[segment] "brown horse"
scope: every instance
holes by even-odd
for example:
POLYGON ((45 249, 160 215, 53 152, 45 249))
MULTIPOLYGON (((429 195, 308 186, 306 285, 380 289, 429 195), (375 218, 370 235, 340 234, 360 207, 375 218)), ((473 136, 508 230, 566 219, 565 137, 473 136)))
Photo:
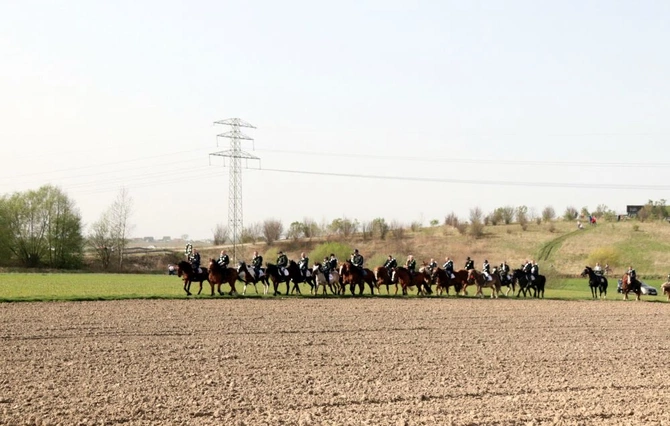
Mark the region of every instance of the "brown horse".
POLYGON ((372 294, 374 294, 374 273, 368 269, 364 269, 366 275, 364 278, 362 271, 351 263, 351 261, 347 260, 340 265, 339 272, 342 287, 341 288, 341 294, 344 295, 346 290, 345 287, 348 283, 350 290, 353 296, 355 293, 355 286, 358 285, 360 290, 358 295, 362 295, 365 287, 365 283, 368 282, 372 294))
POLYGON ((395 284, 395 293, 397 296, 398 288, 398 281, 393 282, 391 279, 391 275, 388 272, 387 268, 383 266, 380 266, 375 268, 373 272, 375 279, 376 283, 376 287, 379 294, 381 285, 386 285, 387 290, 387 294, 390 294, 389 285, 395 284))
POLYGON ((430 281, 430 277, 426 273, 421 271, 417 272, 412 276, 409 271, 409 270, 404 267, 397 267, 393 269, 391 279, 398 282, 402 288, 403 295, 408 295, 407 288, 416 286, 418 294, 432 294, 432 291, 429 285, 430 281))
POLYGON ((626 272, 622 277, 622 292, 624 295, 624 300, 628 300, 628 293, 632 291, 632 292, 636 294, 636 300, 640 300, 641 291, 641 287, 640 282, 636 279, 631 280, 629 275, 626 272))
POLYGON ((487 280, 483 273, 480 273, 474 269, 470 269, 468 272, 467 284, 477 284, 477 291, 475 296, 479 295, 483 297, 482 289, 488 287, 492 289, 491 298, 497 298, 499 293, 501 289, 501 285, 500 278, 498 274, 490 274, 491 280, 487 280))
POLYGON ((441 296, 443 289, 449 296, 449 287, 452 285, 457 296, 461 288, 462 283, 455 278, 453 280, 451 277, 446 271, 436 266, 431 275, 431 282, 436 285, 436 293, 441 296))
POLYGON ((214 285, 218 286, 217 290, 220 295, 224 295, 221 289, 221 285, 225 283, 229 284, 231 288, 229 295, 236 293, 235 283, 239 277, 236 269, 224 267, 218 264, 216 260, 210 258, 209 268, 210 266, 209 275, 209 281, 212 288, 212 297, 214 294, 214 285))
POLYGON ((203 271, 200 273, 198 273, 193 270, 192 265, 188 262, 184 261, 180 261, 177 265, 177 273, 178 277, 181 277, 184 283, 184 289, 187 295, 187 296, 191 296, 190 287, 192 282, 199 282, 200 286, 199 287, 198 295, 202 292, 203 281, 208 281, 208 272, 206 268, 199 268, 203 271))
POLYGON ((662 294, 666 295, 667 296, 667 300, 670 301, 670 281, 669 281, 662 284, 661 287, 662 294))

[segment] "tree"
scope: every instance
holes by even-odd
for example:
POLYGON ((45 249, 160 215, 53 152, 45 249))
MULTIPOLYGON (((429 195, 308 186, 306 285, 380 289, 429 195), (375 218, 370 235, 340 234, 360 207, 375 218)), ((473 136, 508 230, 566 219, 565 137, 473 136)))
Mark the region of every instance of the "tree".
POLYGON ((294 221, 289 225, 289 229, 287 231, 287 238, 288 238, 295 241, 300 238, 303 229, 303 225, 302 223, 298 221, 294 221))
POLYGON ((372 233, 377 235, 381 240, 385 240, 387 235, 389 231, 389 226, 386 222, 385 219, 380 217, 381 218, 376 218, 371 222, 372 226, 372 233))
POLYGON ((116 198, 110 207, 107 214, 113 246, 115 250, 115 259, 118 264, 119 269, 122 269, 125 256, 125 252, 128 244, 130 235, 133 227, 129 222, 131 216, 133 211, 133 201, 126 188, 121 188, 116 198))
POLYGON ((60 188, 46 184, 37 190, 32 190, 22 193, 16 193, 9 197, 3 197, 1 204, 1 233, 5 238, 0 239, 0 252, 11 252, 24 266, 33 267, 44 265, 54 268, 75 268, 80 266, 82 257, 83 241, 81 230, 81 217, 74 204, 60 188))
POLYGON ((429 223, 431 227, 434 227, 438 225, 439 224, 439 220, 437 219, 431 219, 429 223))
POLYGON ((279 240, 283 231, 283 225, 280 220, 274 219, 268 219, 263 222, 262 229, 262 233, 267 245, 270 245, 276 241, 279 240))
POLYGON ((550 206, 547 206, 543 209, 542 214, 542 218, 545 222, 549 222, 553 220, 555 218, 556 214, 554 208, 550 206))
POLYGON ((567 221, 571 221, 576 219, 577 218, 579 214, 576 208, 572 206, 568 206, 565 211, 563 215, 563 219, 567 221))
POLYGON ((228 227, 224 226, 224 225, 220 223, 215 226, 213 232, 213 237, 214 245, 223 245, 228 241, 229 237, 229 231, 228 227))
POLYGON ((508 225, 512 222, 516 211, 514 207, 510 206, 506 206, 502 208, 501 212, 502 218, 505 224, 508 225))
POLYGON ((528 225, 528 208, 525 206, 520 206, 516 209, 516 213, 517 221, 521 227, 524 231, 527 229, 528 225))
POLYGON ((482 220, 483 214, 481 208, 477 207, 470 210, 470 225, 469 230, 471 236, 477 239, 482 237, 484 233, 483 231, 484 227, 482 220))
POLYGON ((317 237, 321 234, 321 229, 319 225, 313 219, 309 218, 304 218, 302 224, 303 225, 302 229, 302 233, 304 237, 311 240, 312 238, 317 237))
POLYGON ((105 212, 98 221, 91 225, 90 233, 87 240, 88 244, 94 251, 96 259, 100 262, 101 268, 105 270, 109 268, 113 252, 113 246, 114 242, 111 235, 110 222, 107 212, 105 212))

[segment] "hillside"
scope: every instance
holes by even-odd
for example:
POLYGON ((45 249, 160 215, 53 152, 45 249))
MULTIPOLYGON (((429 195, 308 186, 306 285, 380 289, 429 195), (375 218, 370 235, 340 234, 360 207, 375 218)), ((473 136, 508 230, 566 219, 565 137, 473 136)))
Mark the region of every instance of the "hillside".
MULTIPOLYGON (((416 233, 406 229, 402 238, 389 234, 384 241, 377 238, 364 240, 359 233, 346 240, 336 236, 306 240, 282 240, 270 246, 262 243, 238 246, 238 258, 250 259, 254 250, 258 250, 267 261, 274 262, 278 250, 286 251, 290 259, 298 260, 304 250, 313 263, 332 251, 341 259, 347 257, 357 247, 365 257, 367 266, 372 267, 382 265, 388 253, 393 255, 403 263, 408 254, 413 254, 418 261, 428 261, 433 257, 441 266, 446 256, 450 256, 458 267, 462 267, 467 256, 472 257, 479 268, 486 258, 494 265, 506 260, 512 267, 516 267, 527 259, 537 261, 543 273, 556 275, 575 276, 581 272, 586 264, 608 263, 616 275, 622 273, 631 263, 642 277, 665 278, 670 271, 670 225, 666 222, 650 222, 626 221, 609 223, 601 220, 597 226, 587 226, 582 230, 576 230, 576 223, 560 221, 550 223, 530 224, 525 232, 518 224, 485 226, 483 238, 475 239, 467 235, 462 235, 454 228, 447 226, 426 227, 416 233)), ((217 257, 221 247, 202 247, 203 259, 217 257)))

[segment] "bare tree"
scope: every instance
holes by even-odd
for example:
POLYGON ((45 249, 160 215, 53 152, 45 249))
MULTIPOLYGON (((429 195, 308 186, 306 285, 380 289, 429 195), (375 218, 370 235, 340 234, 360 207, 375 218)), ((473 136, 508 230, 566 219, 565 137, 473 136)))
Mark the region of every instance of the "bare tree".
POLYGON ((543 209, 542 214, 542 218, 545 222, 549 222, 553 220, 556 216, 555 209, 551 206, 547 206, 543 209))
POLYGON ((118 263, 118 267, 122 268, 125 255, 125 251, 128 244, 130 234, 132 230, 132 226, 129 221, 133 211, 133 201, 126 188, 122 188, 110 208, 108 214, 110 222, 110 230, 118 263))
POLYGON ((471 236, 475 238, 481 238, 484 233, 483 228, 484 230, 484 225, 482 221, 483 214, 481 208, 476 207, 470 210, 470 228, 469 228, 471 236))
POLYGON ((216 225, 213 231, 213 239, 215 245, 220 245, 224 244, 228 241, 229 237, 229 231, 228 227, 220 223, 216 225))
POLYGON ((314 237, 318 237, 321 233, 321 229, 317 223, 313 219, 309 218, 304 218, 302 223, 303 225, 303 236, 306 238, 311 240, 314 237))
POLYGON ((403 239, 405 234, 405 230, 401 223, 397 221, 393 220, 389 225, 389 229, 392 237, 397 240, 399 240, 403 239))
POLYGON ((279 240, 283 231, 283 225, 280 220, 274 219, 268 219, 263 222, 262 229, 262 234, 265 240, 267 245, 270 245, 276 241, 279 240))
POLYGON ((365 241, 369 240, 372 236, 372 231, 373 227, 372 226, 372 222, 363 221, 360 225, 363 239, 365 241))
POLYGON ((113 252, 113 245, 114 243, 111 235, 109 213, 105 212, 98 221, 91 225, 91 231, 88 237, 88 245, 94 250, 95 256, 100 263, 101 267, 105 270, 109 268, 113 252))

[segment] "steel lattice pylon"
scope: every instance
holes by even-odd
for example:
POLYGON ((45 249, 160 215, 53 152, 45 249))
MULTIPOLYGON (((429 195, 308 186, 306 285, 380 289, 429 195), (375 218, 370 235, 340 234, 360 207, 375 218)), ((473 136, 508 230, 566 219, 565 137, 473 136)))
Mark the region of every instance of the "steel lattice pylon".
POLYGON ((223 151, 212 153, 210 155, 229 158, 229 194, 228 217, 228 226, 231 236, 233 248, 231 252, 233 261, 237 261, 236 252, 236 247, 239 242, 239 238, 243 228, 242 178, 242 159, 246 160, 245 168, 248 164, 248 160, 261 160, 259 158, 241 150, 241 141, 246 140, 253 141, 253 139, 241 132, 239 127, 256 128, 254 126, 238 118, 231 118, 214 122, 214 124, 226 125, 231 127, 230 131, 223 133, 217 135, 217 147, 219 137, 230 139, 230 149, 223 151))

